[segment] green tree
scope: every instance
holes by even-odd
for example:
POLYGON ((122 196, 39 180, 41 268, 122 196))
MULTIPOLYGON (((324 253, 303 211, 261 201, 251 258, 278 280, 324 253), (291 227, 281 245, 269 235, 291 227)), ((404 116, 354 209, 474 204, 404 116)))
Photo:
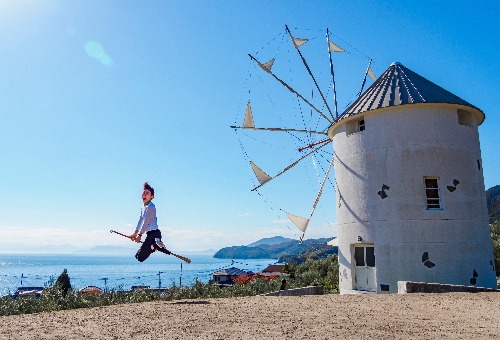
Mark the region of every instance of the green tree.
POLYGON ((315 284, 321 285, 329 291, 334 292, 338 292, 339 276, 338 254, 334 254, 325 258, 315 260, 313 259, 309 259, 305 262, 297 266, 295 270, 295 279, 297 286, 305 286, 315 284))
POLYGON ((55 284, 62 292, 64 297, 65 297, 69 289, 71 289, 70 277, 69 276, 67 272, 67 269, 64 269, 57 279, 55 284))
POLYGON ((495 261, 496 277, 500 276, 500 221, 496 221, 491 224, 490 223, 491 234, 493 247, 494 263, 495 261))

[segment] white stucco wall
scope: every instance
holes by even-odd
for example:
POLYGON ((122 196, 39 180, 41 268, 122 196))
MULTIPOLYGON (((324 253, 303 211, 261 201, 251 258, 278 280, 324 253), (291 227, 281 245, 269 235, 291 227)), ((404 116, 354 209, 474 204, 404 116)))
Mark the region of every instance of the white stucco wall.
POLYGON ((377 291, 380 291, 380 284, 389 285, 389 292, 397 292, 397 281, 415 281, 470 285, 476 271, 475 286, 496 288, 491 241, 489 229, 482 167, 478 167, 478 159, 482 166, 477 125, 479 111, 462 106, 447 104, 412 104, 379 109, 342 120, 330 128, 329 135, 333 140, 335 155, 335 174, 337 189, 337 213, 341 293, 346 293, 353 289, 353 272, 352 245, 360 243, 373 243, 375 250, 377 291), (427 210, 424 180, 426 176, 438 178, 440 202, 443 210, 427 210), (477 114, 475 118, 471 115, 472 127, 458 124, 457 108, 477 114), (365 118, 365 130, 348 135, 349 121, 365 118), (424 252, 428 253, 429 259, 435 266, 431 268, 424 266, 422 259, 424 252), (383 200, 378 194, 384 184, 390 187, 383 200), (455 191, 450 192, 446 186, 453 186, 453 180, 458 180, 455 191))

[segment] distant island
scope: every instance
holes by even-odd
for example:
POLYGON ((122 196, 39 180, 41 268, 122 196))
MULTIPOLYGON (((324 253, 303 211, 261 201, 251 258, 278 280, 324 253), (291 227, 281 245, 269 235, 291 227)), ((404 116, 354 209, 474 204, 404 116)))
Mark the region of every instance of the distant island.
POLYGON ((262 239, 247 246, 240 246, 226 247, 221 249, 215 253, 214 258, 247 259, 261 259, 263 258, 276 259, 280 262, 302 262, 295 259, 300 255, 316 253, 320 253, 326 255, 338 253, 338 248, 326 244, 334 238, 328 238, 312 239, 306 240, 301 243, 297 240, 286 241, 277 244, 272 242, 287 238, 275 237, 274 238, 262 239), (252 245, 257 244, 256 247, 252 245))
POLYGON ((273 236, 275 237, 263 238, 246 246, 249 247, 255 247, 261 245, 273 245, 294 241, 294 239, 282 237, 283 236, 273 236))

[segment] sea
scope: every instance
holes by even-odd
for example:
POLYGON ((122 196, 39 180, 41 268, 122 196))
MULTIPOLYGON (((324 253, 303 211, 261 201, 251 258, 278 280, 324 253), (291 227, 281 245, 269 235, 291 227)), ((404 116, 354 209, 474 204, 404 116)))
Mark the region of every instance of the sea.
POLYGON ((133 255, 116 254, 112 255, 54 254, 0 254, 0 296, 12 294, 20 287, 27 286, 43 287, 49 285, 50 281, 56 279, 66 268, 72 286, 77 290, 89 286, 96 286, 102 289, 120 289, 129 290, 132 286, 169 287, 173 285, 181 285, 190 286, 198 280, 206 284, 212 277, 212 273, 221 269, 235 267, 246 271, 259 272, 269 265, 275 263, 276 259, 220 259, 214 258, 210 255, 195 255, 189 256, 192 262, 188 264, 174 257, 155 253, 142 263, 138 262, 133 255))

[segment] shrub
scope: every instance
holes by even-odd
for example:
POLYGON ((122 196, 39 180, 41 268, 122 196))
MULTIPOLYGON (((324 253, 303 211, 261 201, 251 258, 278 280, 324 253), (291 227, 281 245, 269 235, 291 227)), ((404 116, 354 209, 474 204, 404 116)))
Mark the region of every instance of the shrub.
POLYGON ((321 284, 329 293, 338 292, 339 272, 338 255, 335 254, 323 259, 314 260, 310 259, 304 263, 296 267, 294 275, 294 284, 297 286, 304 286, 316 284, 321 284))
POLYGON ((496 277, 500 276, 500 221, 496 221, 489 225, 491 226, 490 227, 492 240, 493 250, 494 259, 496 272, 496 277))
POLYGON ((65 297, 69 289, 71 289, 71 285, 69 276, 66 269, 64 269, 57 279, 55 285, 59 287, 62 291, 65 297))

